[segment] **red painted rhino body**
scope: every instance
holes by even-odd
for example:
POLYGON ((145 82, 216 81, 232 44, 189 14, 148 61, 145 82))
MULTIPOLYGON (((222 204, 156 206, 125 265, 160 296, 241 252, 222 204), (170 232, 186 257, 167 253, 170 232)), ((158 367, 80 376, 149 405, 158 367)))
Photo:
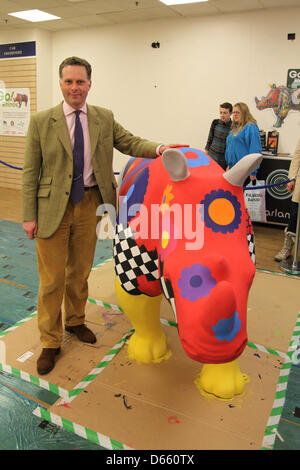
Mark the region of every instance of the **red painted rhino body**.
POLYGON ((123 289, 130 294, 137 296, 144 294, 152 297, 163 293, 171 304, 177 321, 180 340, 188 356, 202 363, 223 363, 232 361, 242 353, 247 343, 246 315, 248 294, 255 273, 253 232, 251 222, 244 202, 243 187, 232 180, 234 184, 227 179, 221 167, 205 153, 196 149, 182 148, 180 152, 187 166, 188 176, 183 180, 172 179, 162 158, 154 160, 131 159, 125 169, 119 195, 119 210, 114 241, 114 257, 116 274, 123 289))

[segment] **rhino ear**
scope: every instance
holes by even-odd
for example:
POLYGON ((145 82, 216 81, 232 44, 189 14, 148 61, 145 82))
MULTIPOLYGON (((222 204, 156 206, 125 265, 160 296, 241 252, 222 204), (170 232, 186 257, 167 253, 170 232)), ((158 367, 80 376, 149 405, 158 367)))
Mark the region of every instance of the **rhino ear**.
POLYGON ((249 154, 244 157, 240 160, 228 171, 223 174, 223 177, 230 183, 234 186, 240 186, 242 187, 245 180, 258 166, 261 162, 264 156, 260 154, 249 154))
POLYGON ((178 149, 168 149, 163 152, 162 157, 162 161, 165 168, 173 181, 182 181, 186 179, 190 176, 187 160, 183 153, 178 149))

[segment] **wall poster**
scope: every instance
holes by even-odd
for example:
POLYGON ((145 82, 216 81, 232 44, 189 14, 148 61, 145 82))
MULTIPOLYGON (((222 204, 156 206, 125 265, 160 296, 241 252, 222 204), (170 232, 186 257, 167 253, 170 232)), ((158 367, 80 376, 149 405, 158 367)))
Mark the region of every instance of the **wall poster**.
POLYGON ((11 136, 26 136, 30 118, 30 88, 0 88, 0 135, 11 136))

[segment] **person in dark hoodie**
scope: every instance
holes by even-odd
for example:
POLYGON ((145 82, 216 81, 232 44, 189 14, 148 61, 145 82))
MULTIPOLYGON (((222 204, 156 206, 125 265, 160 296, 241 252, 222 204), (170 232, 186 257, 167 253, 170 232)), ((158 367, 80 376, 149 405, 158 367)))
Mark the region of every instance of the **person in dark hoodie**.
POLYGON ((221 104, 219 109, 220 115, 220 119, 214 119, 212 122, 209 133, 207 143, 205 149, 210 157, 212 157, 225 171, 227 166, 225 159, 226 139, 231 129, 232 122, 231 117, 233 107, 230 103, 226 102, 221 104))

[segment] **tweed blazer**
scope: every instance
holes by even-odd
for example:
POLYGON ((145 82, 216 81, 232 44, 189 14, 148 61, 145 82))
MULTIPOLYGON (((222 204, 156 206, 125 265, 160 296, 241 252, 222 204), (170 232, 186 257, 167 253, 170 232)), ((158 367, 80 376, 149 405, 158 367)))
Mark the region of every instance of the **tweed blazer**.
MULTIPOLYGON (((65 212, 70 194, 73 175, 73 155, 65 117, 63 111, 62 102, 58 106, 35 114, 31 118, 27 134, 22 181, 22 203, 23 221, 38 220, 38 231, 37 236, 41 238, 48 238, 57 230, 65 212)), ((104 203, 109 203, 115 205, 116 181, 113 174, 113 151, 114 147, 123 154, 139 157, 155 158, 158 144, 135 136, 115 121, 112 111, 99 107, 87 105, 87 111, 92 157, 92 164, 96 180, 104 203)))
POLYGON ((300 201, 300 139, 299 139, 293 156, 291 162, 289 170, 289 179, 296 177, 296 182, 294 191, 292 197, 292 201, 295 202, 299 203, 300 201))

